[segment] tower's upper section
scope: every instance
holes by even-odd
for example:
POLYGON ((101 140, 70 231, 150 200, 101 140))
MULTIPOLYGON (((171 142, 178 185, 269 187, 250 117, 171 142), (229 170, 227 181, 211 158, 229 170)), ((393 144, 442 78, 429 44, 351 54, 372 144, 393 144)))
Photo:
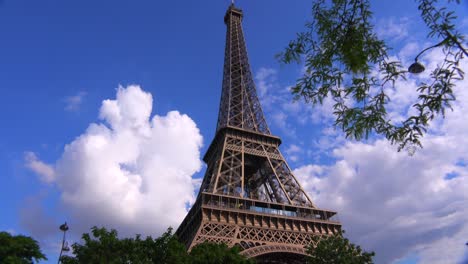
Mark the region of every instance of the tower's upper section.
POLYGON ((264 117, 256 91, 249 63, 241 21, 242 23, 243 11, 231 4, 226 13, 224 20, 227 27, 225 54, 223 77, 222 92, 217 126, 217 130, 226 127, 233 127, 269 135, 270 131, 264 117))
POLYGON ((232 15, 235 16, 239 17, 241 20, 243 16, 243 14, 242 10, 235 7, 234 4, 231 4, 226 12, 224 20, 227 26, 228 24, 229 26, 229 19, 232 15))

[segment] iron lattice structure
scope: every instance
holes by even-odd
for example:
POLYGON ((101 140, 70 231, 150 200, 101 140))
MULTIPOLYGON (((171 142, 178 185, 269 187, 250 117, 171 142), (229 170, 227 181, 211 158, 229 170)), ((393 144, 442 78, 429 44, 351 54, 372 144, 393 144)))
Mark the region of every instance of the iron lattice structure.
POLYGON ((230 246, 238 245, 243 249, 242 254, 248 257, 254 257, 261 261, 279 263, 283 257, 290 264, 292 260, 301 261, 300 255, 305 255, 305 247, 313 243, 312 237, 333 234, 341 230, 341 224, 333 219, 336 212, 320 209, 316 207, 298 182, 279 150, 280 138, 271 135, 259 102, 251 72, 241 23, 243 15, 242 11, 231 5, 227 11, 224 20, 227 26, 227 30, 222 92, 216 134, 204 158, 207 168, 197 200, 180 226, 176 233, 189 250, 195 245, 207 241, 226 244, 230 246))

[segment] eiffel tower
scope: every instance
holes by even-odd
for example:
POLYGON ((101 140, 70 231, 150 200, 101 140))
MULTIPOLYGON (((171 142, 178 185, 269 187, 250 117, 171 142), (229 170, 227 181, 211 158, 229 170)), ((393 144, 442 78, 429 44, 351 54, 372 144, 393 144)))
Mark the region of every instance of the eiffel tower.
POLYGON ((216 134, 203 159, 208 166, 196 201, 179 227, 176 234, 189 250, 197 244, 207 241, 226 244, 230 246, 238 246, 242 249, 241 254, 249 258, 254 258, 261 263, 301 263, 306 253, 306 247, 313 243, 312 237, 337 233, 341 228, 341 224, 332 218, 336 212, 317 208, 298 182, 279 150, 281 139, 271 134, 258 99, 249 64, 242 27, 243 11, 230 4, 224 19, 227 29, 222 90, 216 134))

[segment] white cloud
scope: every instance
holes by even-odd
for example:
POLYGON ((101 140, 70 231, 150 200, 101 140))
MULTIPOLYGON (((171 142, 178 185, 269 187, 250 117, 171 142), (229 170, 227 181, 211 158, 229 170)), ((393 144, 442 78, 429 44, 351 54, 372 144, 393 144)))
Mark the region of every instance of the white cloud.
POLYGON ((80 92, 73 96, 69 96, 64 99, 65 103, 66 103, 65 110, 70 111, 78 111, 80 108, 85 96, 86 96, 86 92, 80 92))
POLYGON ((277 80, 276 79, 277 71, 271 68, 269 68, 261 67, 257 72, 255 77, 257 81, 256 83, 256 87, 258 92, 259 97, 264 98, 265 100, 265 95, 270 91, 275 88, 273 82, 277 80))
POLYGON ((409 32, 408 31, 408 27, 410 22, 409 18, 405 17, 401 17, 397 18, 393 17, 389 17, 387 18, 383 18, 379 20, 376 27, 376 31, 380 38, 388 39, 393 40, 400 40, 408 36, 409 32))
POLYGON ((273 111, 271 114, 270 118, 273 122, 271 123, 274 125, 278 128, 286 135, 290 137, 295 137, 296 135, 296 130, 291 124, 288 119, 288 115, 283 111, 279 110, 280 111, 273 111))
POLYGON ((287 149, 286 152, 288 155, 293 154, 300 153, 302 151, 300 147, 299 146, 295 144, 291 144, 287 149))
POLYGON ((414 62, 415 57, 416 57, 427 44, 427 46, 431 45, 427 43, 411 42, 407 42, 397 53, 398 57, 397 59, 401 60, 402 64, 410 66, 409 65, 414 62))
POLYGON ((61 200, 65 208, 70 211, 75 226, 84 232, 94 225, 102 225, 116 228, 124 234, 133 234, 137 233, 155 235, 160 233, 170 226, 177 227, 186 213, 186 205, 193 202, 196 182, 192 179, 192 175, 201 169, 200 150, 203 141, 199 130, 191 118, 176 111, 169 112, 164 116, 151 116, 153 100, 151 94, 145 92, 138 86, 133 85, 126 88, 118 87, 116 100, 104 100, 100 110, 100 117, 105 122, 90 124, 86 131, 66 146, 62 155, 55 165, 55 182, 61 196, 61 200))
POLYGON ((311 122, 315 124, 328 124, 333 120, 334 116, 333 111, 334 113, 334 107, 333 109, 334 102, 332 98, 331 97, 327 97, 323 100, 322 104, 318 104, 314 106, 309 106, 308 111, 310 114, 311 122))
POLYGON ((295 162, 299 160, 301 155, 303 151, 299 146, 295 144, 291 144, 285 151, 287 155, 287 156, 291 161, 295 162))
MULTIPOLYGON (((290 97, 286 96, 283 90, 275 89, 268 90, 268 96, 274 96, 276 101, 268 111, 275 113, 273 120, 286 127, 287 121, 308 122, 320 125, 323 135, 312 142, 313 151, 307 152, 312 160, 293 171, 305 189, 312 194, 312 198, 318 206, 338 211, 338 215, 352 240, 377 253, 377 263, 389 263, 410 255, 417 255, 421 263, 458 263, 466 250, 465 242, 468 237, 468 150, 468 123, 465 118, 468 110, 468 80, 458 82, 455 92, 457 99, 453 104, 453 111, 447 110, 445 119, 439 117, 432 121, 430 130, 423 140, 424 149, 420 150, 411 158, 406 152, 397 152, 395 147, 379 137, 373 137, 372 141, 358 142, 345 139, 342 132, 332 130, 332 122, 334 118, 332 111, 332 101, 325 101, 324 105, 312 106, 300 102, 292 107, 290 97), (333 160, 324 158, 328 154, 333 160)), ((443 60, 441 49, 436 49, 426 51, 419 59, 426 67, 426 71, 418 75, 408 75, 408 80, 398 80, 393 88, 388 85, 387 93, 391 100, 387 106, 390 118, 394 123, 403 120, 415 111, 412 106, 418 98, 417 85, 422 82, 427 81, 432 70, 443 60)), ((408 30, 409 20, 404 18, 399 20, 395 19, 381 20, 378 26, 379 34, 387 39, 400 40, 404 38, 413 39, 408 30)), ((400 60, 403 65, 410 65, 418 53, 431 43, 405 41, 403 48, 389 59, 400 60)), ((310 131, 303 131, 293 123, 288 125, 294 128, 303 148, 304 135, 310 135, 310 131)), ((460 68, 467 69, 468 64, 465 58, 460 68)), ((294 156, 293 152, 285 154, 294 156)))
POLYGON ((424 260, 420 263, 456 263, 452 261, 462 253, 463 247, 455 248, 441 252, 438 246, 440 240, 467 237, 468 205, 468 168, 460 168, 455 165, 458 159, 468 154, 466 150, 451 139, 433 138, 425 142, 425 149, 413 157, 401 152, 399 153, 385 141, 377 140, 374 144, 350 143, 335 149, 334 153, 338 160, 333 166, 310 165, 299 168, 294 171, 299 180, 312 195, 314 201, 317 205, 337 210, 344 226, 352 240, 377 253, 377 263, 387 263, 406 254, 411 250, 419 250, 424 260), (445 175, 457 169, 459 176, 450 180, 445 179, 445 175), (437 253, 439 261, 433 258, 424 258, 437 253))
MULTIPOLYGON (((375 250, 377 263, 388 263, 404 257, 415 252, 419 255, 420 263, 459 263, 466 250, 465 242, 468 235, 468 167, 464 162, 468 156, 468 124, 465 119, 468 108, 468 92, 465 88, 468 82, 465 80, 458 83, 455 92, 458 100, 453 104, 454 111, 447 111, 445 119, 439 118, 423 140, 424 149, 419 150, 412 158, 404 152, 399 152, 385 140, 379 140, 369 143, 347 141, 344 145, 334 146, 333 152, 336 162, 329 166, 311 164, 298 168, 294 172, 317 205, 336 210, 348 234, 352 240, 370 250, 375 250)), ((440 54, 435 50, 426 55, 433 60, 440 59, 440 54)), ((401 99, 402 106, 412 104, 401 99)), ((464 61, 461 67, 466 68, 468 63, 464 61)), ((436 65, 428 65, 429 70, 436 65)), ((408 84, 407 89, 415 89, 408 84)))
POLYGON ((43 162, 39 160, 35 153, 31 152, 25 152, 24 156, 25 162, 25 166, 37 174, 40 178, 40 180, 46 183, 52 183, 55 179, 55 175, 54 168, 50 165, 43 162))
POLYGON ((323 105, 312 106, 304 103, 303 100, 293 100, 290 90, 291 86, 282 87, 277 80, 278 72, 274 69, 262 67, 257 72, 256 79, 258 95, 268 120, 271 120, 273 125, 280 129, 284 134, 290 137, 296 137, 295 128, 291 123, 296 121, 304 125, 309 119, 315 124, 319 124, 327 122, 331 119, 327 118, 332 114, 331 105, 331 100, 326 99, 323 105))
POLYGON ((305 125, 309 122, 315 125, 331 125, 334 120, 333 108, 334 102, 330 97, 325 98, 321 104, 312 105, 311 103, 307 103, 301 98, 294 100, 294 97, 291 93, 291 86, 281 86, 278 80, 278 72, 274 69, 262 67, 257 71, 256 80, 260 100, 263 108, 266 114, 270 115, 268 119, 286 135, 292 137, 296 136, 295 130, 296 124, 294 125, 291 123, 298 123, 301 125, 305 125))

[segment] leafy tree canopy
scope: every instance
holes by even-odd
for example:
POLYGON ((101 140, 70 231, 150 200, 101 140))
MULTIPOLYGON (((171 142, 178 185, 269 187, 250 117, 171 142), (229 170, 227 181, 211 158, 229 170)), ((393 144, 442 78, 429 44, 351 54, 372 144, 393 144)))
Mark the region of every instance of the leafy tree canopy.
POLYGON ((6 232, 0 232, 0 263, 9 264, 24 264, 37 262, 41 260, 47 260, 46 256, 42 252, 36 240, 32 239, 31 237, 20 235, 13 236, 6 232))
POLYGON ((250 264, 255 263, 254 260, 247 259, 243 256, 239 254, 241 250, 237 247, 230 248, 224 244, 218 244, 205 242, 196 246, 191 250, 190 255, 190 263, 195 264, 250 264))
POLYGON ((134 238, 125 238, 119 239, 117 231, 113 229, 109 231, 104 228, 93 227, 91 233, 86 233, 82 235, 83 244, 75 243, 72 246, 74 256, 62 256, 62 263, 67 264, 117 264, 124 263, 145 264, 150 263, 173 264, 188 264, 223 263, 244 264, 255 263, 251 260, 248 260, 239 254, 240 250, 237 247, 231 248, 223 244, 202 243, 193 248, 189 255, 186 252, 185 246, 178 241, 172 233, 171 227, 163 235, 158 238, 154 239, 150 236, 145 239, 138 235, 134 238))
MULTIPOLYGON (((285 63, 304 60, 306 71, 291 90, 296 99, 302 99, 313 104, 321 104, 327 96, 332 99, 335 118, 335 125, 343 130, 347 137, 359 140, 374 132, 384 136, 393 144, 398 144, 400 150, 406 148, 411 152, 418 147, 422 147, 420 139, 425 134, 432 119, 439 115, 444 116, 446 108, 451 109, 451 103, 456 99, 453 92, 455 80, 463 79, 464 73, 459 67, 459 63, 468 53, 464 45, 464 38, 455 25, 455 14, 439 4, 437 0, 416 0, 421 17, 429 29, 428 38, 432 39, 445 55, 431 75, 431 80, 426 83, 421 83, 417 89, 419 96, 413 105, 416 114, 408 117, 402 122, 395 122, 387 115, 388 91, 396 84, 397 80, 406 78, 407 71, 399 61, 390 60, 388 54, 389 48, 385 42, 376 35, 372 22, 372 13, 370 7, 370 0, 314 0, 312 8, 312 21, 306 25, 306 31, 297 34, 297 38, 291 41, 283 53, 279 54, 279 59, 285 63)), ((448 0, 446 1, 459 3, 459 0, 448 0)))
POLYGON ((308 263, 313 264, 328 264, 326 263, 335 264, 369 264, 373 263, 371 258, 375 255, 374 252, 366 252, 361 249, 360 246, 353 244, 347 239, 343 237, 344 231, 343 232, 332 235, 331 236, 315 237, 314 240, 317 244, 316 248, 311 245, 307 250, 308 255, 309 253, 308 263))
POLYGON ((143 240, 139 234, 134 238, 127 238, 119 239, 117 231, 113 229, 109 231, 104 228, 93 227, 91 234, 87 233, 82 235, 83 244, 75 243, 72 246, 74 257, 66 256, 62 256, 62 263, 68 264, 83 263, 95 264, 102 263, 112 264, 115 263, 166 263, 170 264, 183 263, 187 263, 187 256, 184 246, 178 242, 176 238, 172 235, 172 230, 170 227, 160 238, 154 239, 150 236, 143 240))

